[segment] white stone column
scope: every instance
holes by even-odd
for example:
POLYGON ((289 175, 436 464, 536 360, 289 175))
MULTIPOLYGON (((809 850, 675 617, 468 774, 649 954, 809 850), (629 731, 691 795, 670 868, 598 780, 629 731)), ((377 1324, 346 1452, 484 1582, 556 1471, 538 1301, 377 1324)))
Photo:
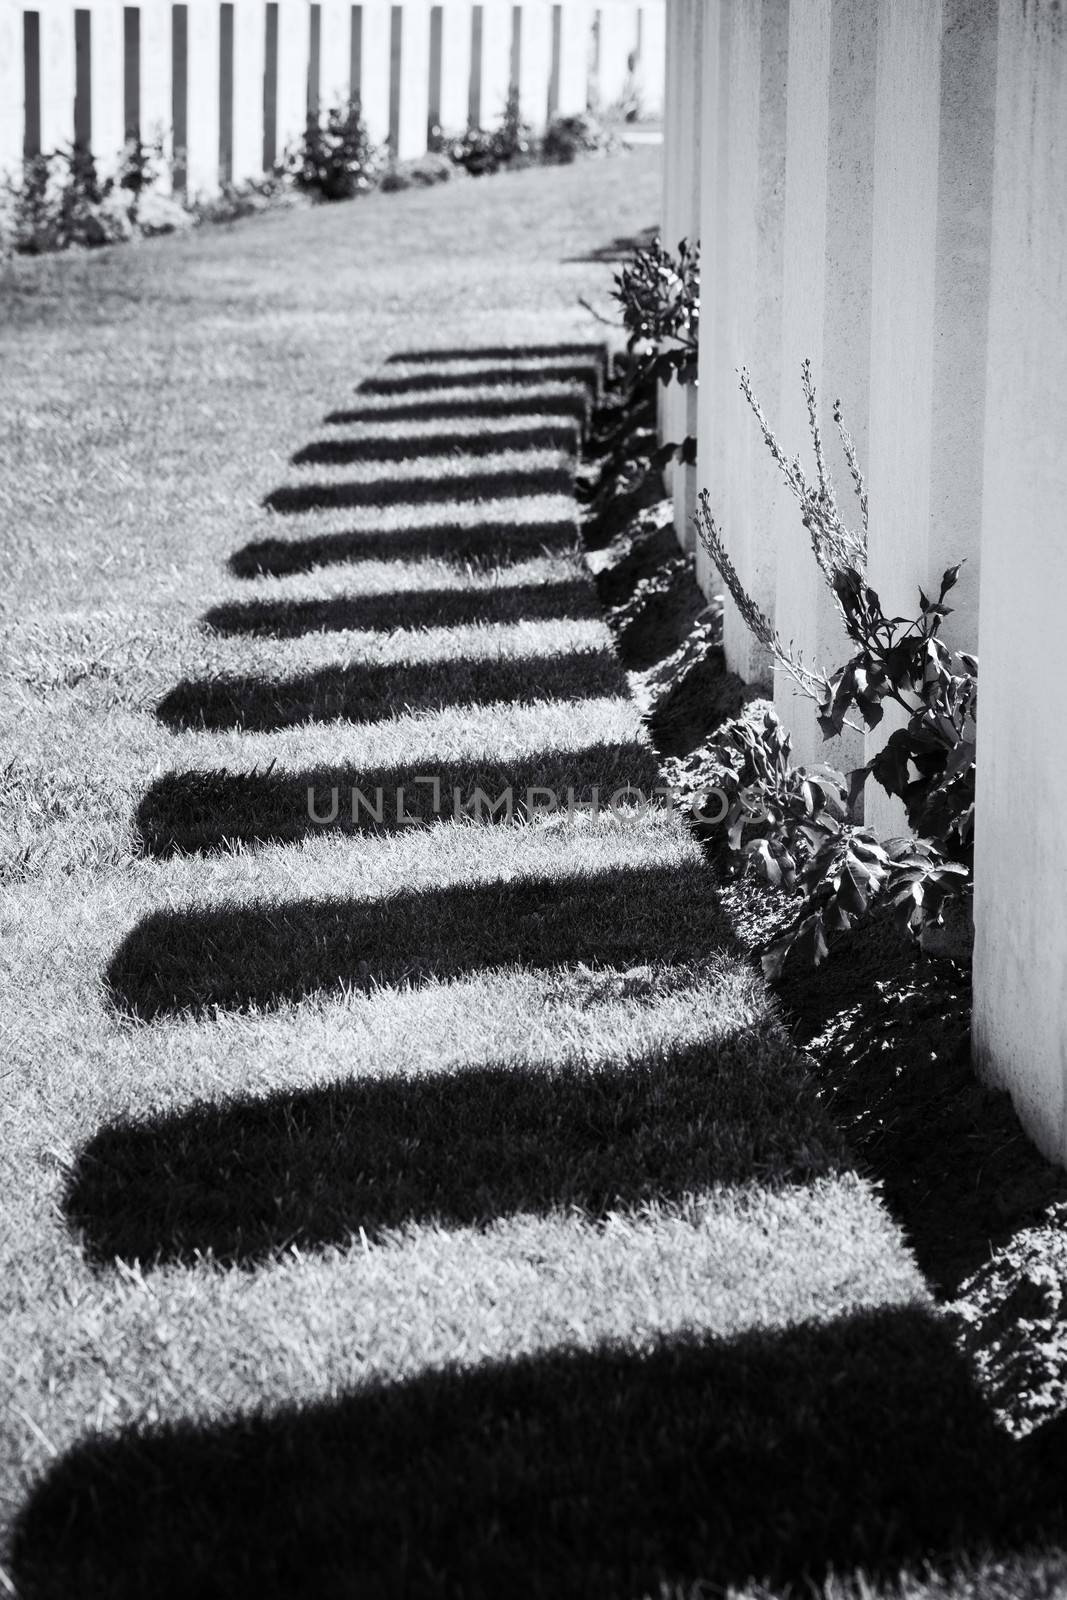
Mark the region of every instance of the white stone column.
POLYGON ((348 0, 321 0, 320 98, 323 112, 346 103, 350 93, 350 72, 351 62, 350 43, 351 7, 348 0))
POLYGON ((401 74, 401 94, 397 156, 402 160, 412 159, 425 154, 427 146, 429 74, 429 0, 405 0, 403 7, 401 74))
POLYGON ((105 177, 116 171, 125 143, 123 79, 124 48, 122 0, 94 0, 91 10, 92 21, 91 54, 92 146, 100 176, 105 177))
MULTIPOLYGON (((641 15, 641 37, 640 84, 644 114, 650 117, 662 116, 664 104, 664 79, 666 0, 644 0, 639 8, 641 15)), ((713 0, 705 0, 705 25, 709 25, 711 12, 714 8, 713 0)))
POLYGON ((0 177, 16 174, 21 171, 25 127, 23 9, 7 7, 0 11, 0 177))
POLYGON ((561 21, 559 102, 558 112, 560 116, 580 115, 586 111, 588 99, 588 74, 589 40, 592 21, 591 0, 562 0, 561 21))
POLYGON ((484 128, 493 129, 499 125, 503 117, 509 93, 512 26, 512 6, 505 0, 483 0, 481 121, 484 128))
POLYGON ((210 195, 218 192, 219 108, 219 15, 216 0, 188 0, 188 77, 187 187, 190 195, 210 195))
POLYGON ((72 143, 74 130, 75 58, 74 7, 63 4, 43 4, 39 7, 40 19, 41 92, 41 148, 43 153, 50 153, 60 146, 68 146, 72 143))
POLYGON ((443 129, 450 134, 462 132, 467 127, 471 63, 471 0, 443 0, 442 44, 441 116, 443 129))
POLYGON ((142 6, 140 24, 141 139, 148 146, 161 140, 163 160, 156 182, 163 193, 171 189, 171 163, 173 159, 172 101, 171 16, 170 6, 155 4, 142 6))
POLYGON ((974 981, 976 1062, 983 1075, 1009 1089, 1022 1120, 1047 1155, 1067 1163, 1067 755, 1060 708, 1064 597, 1067 593, 1067 310, 1067 14, 1052 0, 1029 0, 1028 5, 1003 3, 1000 20, 982 523, 982 566, 974 981))
MULTIPOLYGON (((871 510, 868 574, 889 615, 914 615, 920 587, 934 593, 947 566, 966 560, 942 634, 948 643, 976 652, 995 101, 997 0, 881 0, 876 106, 871 337, 870 435, 866 467, 871 510)), ((864 818, 885 837, 907 828, 903 807, 872 782, 867 787, 864 818)), ((865 742, 868 757, 904 718, 892 708, 865 742)), ((857 504, 844 485, 841 500, 858 524, 857 504)))
MULTIPOLYGON (((712 486, 722 480, 720 394, 726 387, 720 372, 720 286, 727 242, 723 221, 726 211, 726 185, 729 169, 730 100, 729 95, 729 2, 708 0, 704 20, 704 55, 700 112, 701 134, 701 309, 697 433, 696 487, 712 492, 712 486)), ((720 577, 699 541, 696 546, 696 578, 707 597, 723 592, 720 577)))
POLYGON ((234 20, 233 177, 237 183, 261 176, 263 168, 263 134, 264 82, 266 35, 265 6, 257 3, 250 5, 235 1, 234 20))
MULTIPOLYGON (((800 374, 802 360, 810 357, 823 411, 839 396, 861 460, 866 460, 868 437, 875 77, 878 0, 793 0, 790 13, 782 306, 782 379, 779 399, 760 397, 787 455, 800 450, 806 466, 813 471, 800 374)), ((794 501, 778 488, 776 622, 780 635, 800 649, 808 662, 830 669, 846 658, 848 646, 837 612, 816 565, 794 501)), ((794 756, 801 765, 823 760, 846 770, 863 761, 863 739, 847 730, 841 740, 822 741, 813 706, 778 673, 775 697, 780 716, 793 735, 794 756)))
MULTIPOLYGON (((673 253, 684 236, 692 246, 701 236, 701 117, 704 58, 705 0, 688 0, 680 19, 680 69, 678 91, 678 117, 675 133, 677 193, 675 223, 677 237, 664 240, 673 253)), ((695 548, 695 534, 692 524, 696 501, 697 468, 675 464, 671 469, 670 486, 675 508, 675 526, 680 545, 685 549, 695 548)), ((672 382, 668 387, 667 419, 670 439, 680 444, 685 437, 696 433, 698 422, 698 399, 696 387, 672 382)))
POLYGON ((378 145, 385 145, 389 130, 390 54, 391 0, 364 0, 362 15, 362 85, 361 96, 363 117, 371 140, 378 145))
POLYGON ((600 88, 602 105, 605 110, 617 104, 621 99, 630 77, 629 60, 635 53, 637 41, 637 10, 635 0, 601 0, 600 88))
MULTIPOLYGON (((674 255, 682 238, 693 239, 700 224, 694 208, 695 183, 694 160, 695 140, 699 138, 696 111, 699 104, 696 89, 698 66, 693 55, 696 30, 703 32, 703 0, 672 0, 670 13, 669 70, 664 145, 664 208, 662 224, 662 243, 674 255)), ((660 390, 657 401, 662 441, 680 443, 687 430, 691 401, 684 389, 674 381, 660 390)), ((675 501, 675 524, 680 544, 686 546, 688 485, 686 471, 672 460, 664 471, 665 485, 675 501)))
POLYGON ((676 184, 679 105, 679 85, 681 70, 681 46, 683 10, 688 0, 669 0, 666 18, 665 45, 665 83, 662 210, 660 225, 664 240, 670 240, 674 235, 678 210, 676 184))
POLYGON ((309 58, 310 21, 308 0, 279 0, 278 90, 277 99, 277 133, 278 157, 302 140, 307 119, 307 81, 309 58))
POLYGON ((547 118, 548 87, 551 64, 552 41, 551 0, 525 0, 523 6, 522 43, 520 67, 520 102, 523 116, 536 132, 543 131, 547 118))
MULTIPOLYGON (((749 367, 755 388, 771 411, 781 387, 782 268, 789 7, 783 0, 740 0, 723 12, 719 46, 719 95, 714 140, 716 160, 704 186, 708 202, 705 223, 714 295, 709 311, 708 427, 698 462, 698 477, 709 492, 711 506, 741 581, 765 614, 775 609, 779 484, 739 387, 739 369, 749 367)), ((768 661, 727 595, 724 616, 725 650, 729 666, 746 680, 770 682, 768 661)))

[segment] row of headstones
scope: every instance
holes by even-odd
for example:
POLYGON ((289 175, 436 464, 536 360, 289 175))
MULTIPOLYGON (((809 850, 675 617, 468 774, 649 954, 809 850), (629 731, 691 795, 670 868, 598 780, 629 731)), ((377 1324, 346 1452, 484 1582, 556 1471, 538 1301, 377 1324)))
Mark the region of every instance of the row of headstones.
MULTIPOLYGON (((694 490, 704 486, 744 582, 785 638, 825 668, 848 659, 840 623, 812 560, 807 537, 737 386, 743 364, 788 456, 808 439, 799 368, 810 357, 826 411, 838 396, 866 471, 870 502, 869 576, 890 614, 915 615, 919 587, 935 593, 942 570, 966 558, 946 639, 981 658, 976 867, 975 1050, 980 1070, 1011 1089, 1022 1117, 1046 1152, 1067 1162, 1067 745, 1060 734, 1060 638, 1067 583, 1067 13, 1053 0, 669 0, 667 52, 665 233, 703 238, 700 390, 665 398, 664 436, 696 431, 699 463, 674 479, 679 536, 690 543, 694 490)), ((825 758, 812 707, 779 681, 775 697, 801 763, 825 758)), ((741 618, 728 604, 724 635, 730 666, 749 677, 760 663, 741 618)), ((869 783, 867 817, 886 834, 903 831, 894 806, 869 783)), ((833 753, 835 766, 864 759, 862 739, 833 753)), ((721 585, 701 550, 699 574, 709 592, 721 585)), ((886 736, 878 729, 866 739, 868 756, 886 736)))
POLYGON ((24 157, 72 143, 91 150, 106 170, 130 137, 162 138, 174 187, 208 195, 224 184, 267 173, 303 130, 308 114, 359 96, 370 136, 402 159, 423 154, 434 126, 456 133, 501 119, 512 84, 518 89, 523 116, 536 128, 551 118, 615 104, 635 84, 654 112, 661 97, 665 0, 560 0, 484 1, 368 0, 356 5, 343 0, 144 0, 137 7, 106 0, 79 7, 66 0, 39 0, 39 10, 8 4, 0 9, 0 170, 15 170, 24 157))

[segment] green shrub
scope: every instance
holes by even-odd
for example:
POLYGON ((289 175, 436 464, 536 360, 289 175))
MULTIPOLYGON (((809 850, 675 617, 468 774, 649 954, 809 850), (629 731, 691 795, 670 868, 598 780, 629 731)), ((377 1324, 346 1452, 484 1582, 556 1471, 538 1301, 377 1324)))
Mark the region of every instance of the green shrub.
POLYGON ((528 164, 533 158, 533 143, 530 129, 522 119, 518 89, 514 85, 510 88, 501 125, 491 132, 474 127, 461 136, 447 141, 445 150, 451 161, 472 175, 479 176, 528 164))
POLYGON ((326 201, 348 200, 374 187, 384 167, 384 153, 369 139, 358 97, 328 109, 325 116, 309 114, 302 142, 287 158, 286 165, 298 189, 326 201))
POLYGON ((855 652, 844 665, 828 675, 786 644, 743 587, 712 516, 706 490, 701 495, 696 529, 749 629, 804 694, 816 702, 823 737, 834 738, 847 725, 861 732, 878 726, 891 703, 905 719, 873 758, 846 777, 827 768, 793 768, 787 738, 771 712, 759 731, 743 721, 727 725, 715 743, 727 773, 726 836, 731 850, 755 860, 765 879, 804 898, 795 921, 764 957, 765 970, 774 976, 794 948, 817 964, 826 956, 828 935, 847 929, 873 906, 892 906, 900 928, 916 937, 941 921, 946 902, 972 895, 977 696, 977 659, 948 649, 939 636, 960 566, 945 571, 934 600, 921 591, 915 617, 886 617, 878 594, 865 580, 868 512, 866 488, 838 403, 833 413, 861 512, 861 533, 845 525, 825 462, 810 364, 805 361, 802 376, 817 471, 812 483, 797 458, 788 459, 771 432, 744 372, 741 384, 775 462, 799 504, 816 560, 855 652), (868 778, 902 802, 913 836, 881 842, 854 820, 868 778))
POLYGON ((292 187, 285 175, 272 174, 262 178, 224 185, 218 195, 195 200, 190 208, 196 222, 212 224, 229 223, 279 207, 284 207, 294 203, 292 187))
POLYGON ((135 134, 128 138, 115 179, 115 184, 121 189, 129 191, 135 202, 145 193, 157 184, 163 165, 163 141, 161 133, 148 144, 135 134))
POLYGON ((115 180, 100 181, 92 154, 76 147, 27 158, 18 179, 4 181, 2 229, 8 248, 23 254, 45 254, 76 247, 97 247, 130 237, 133 230, 130 216, 135 197, 116 188, 115 180))
POLYGON ((429 187, 439 183, 449 181, 457 169, 445 153, 432 153, 410 160, 391 164, 382 176, 379 187, 384 191, 389 192, 405 190, 414 187, 429 187))
POLYGON ((588 113, 556 117, 549 124, 541 141, 540 152, 542 161, 549 165, 570 164, 580 156, 604 154, 617 149, 617 141, 592 114, 588 113))

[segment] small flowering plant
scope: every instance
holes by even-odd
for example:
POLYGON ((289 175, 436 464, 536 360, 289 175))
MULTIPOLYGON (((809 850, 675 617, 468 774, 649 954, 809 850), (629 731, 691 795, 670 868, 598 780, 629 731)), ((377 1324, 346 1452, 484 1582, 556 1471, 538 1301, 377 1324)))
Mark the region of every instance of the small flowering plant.
POLYGON ((921 590, 914 617, 887 616, 877 593, 865 580, 869 504, 856 453, 836 403, 833 413, 862 517, 859 531, 848 528, 841 515, 825 458, 810 363, 801 370, 816 468, 813 481, 805 473, 798 457, 788 460, 765 420, 745 372, 740 383, 773 458, 801 508, 800 516, 855 653, 830 675, 806 663, 759 609, 740 581, 703 492, 696 519, 697 531, 749 629, 805 695, 814 700, 823 737, 834 738, 847 726, 863 731, 878 726, 889 703, 903 713, 903 722, 871 759, 848 775, 791 766, 789 740, 772 711, 758 730, 743 720, 724 727, 715 744, 732 783, 728 836, 731 849, 752 859, 768 882, 801 895, 804 902, 794 922, 764 955, 765 970, 774 977, 794 949, 817 965, 828 952, 828 935, 848 929, 875 904, 891 905, 900 927, 916 937, 941 920, 947 902, 972 893, 978 660, 967 653, 950 651, 939 635, 961 566, 946 570, 933 600, 921 590), (912 836, 880 841, 855 819, 869 777, 902 802, 912 836))
MULTIPOLYGON (((649 379, 665 385, 674 380, 681 384, 696 384, 699 352, 700 283, 700 245, 681 240, 675 257, 655 238, 648 247, 639 249, 615 277, 612 296, 622 308, 622 322, 627 331, 627 347, 636 359, 635 380, 639 382, 649 379)), ((696 439, 689 435, 680 443, 665 443, 654 455, 653 466, 662 468, 673 456, 690 465, 696 460, 696 439)))

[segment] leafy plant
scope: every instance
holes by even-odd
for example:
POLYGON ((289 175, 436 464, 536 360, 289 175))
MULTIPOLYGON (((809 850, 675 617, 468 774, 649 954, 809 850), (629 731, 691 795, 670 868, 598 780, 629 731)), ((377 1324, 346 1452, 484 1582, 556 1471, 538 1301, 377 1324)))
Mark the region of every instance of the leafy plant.
POLYGON ((615 145, 614 138, 591 113, 586 113, 555 117, 547 126, 541 142, 540 153, 543 163, 551 165, 572 164, 579 156, 608 153, 615 145))
POLYGON ((622 308, 622 322, 628 333, 627 348, 640 355, 645 371, 665 384, 676 374, 679 382, 695 382, 697 373, 699 322, 700 247, 682 239, 675 259, 657 237, 647 246, 639 249, 615 276, 612 296, 622 308))
POLYGON ((506 167, 524 164, 531 156, 532 142, 531 131, 522 119, 518 88, 512 85, 509 91, 501 124, 495 130, 469 129, 462 135, 447 142, 446 151, 452 162, 476 176, 494 173, 506 167))
POLYGON ((789 461, 771 431, 744 372, 740 383, 774 459, 797 501, 818 563, 855 653, 830 675, 806 663, 780 636, 743 587, 711 513, 706 490, 701 494, 696 529, 748 627, 800 689, 816 702, 821 732, 829 740, 848 726, 869 731, 882 721, 887 703, 896 705, 904 720, 875 755, 846 778, 828 768, 794 768, 789 761, 789 739, 769 712, 760 731, 745 722, 731 724, 720 734, 716 748, 727 770, 729 848, 754 858, 767 881, 804 897, 797 919, 764 956, 765 969, 774 976, 794 948, 818 964, 827 952, 827 935, 847 929, 874 904, 891 904, 900 926, 914 936, 941 920, 946 901, 970 894, 972 887, 978 660, 950 650, 939 636, 960 566, 945 571, 934 600, 921 591, 914 617, 886 616, 877 592, 865 581, 868 517, 866 487, 837 402, 833 412, 861 514, 860 533, 844 524, 825 459, 809 362, 801 371, 817 470, 810 480, 797 457, 789 461), (868 777, 901 801, 914 836, 880 842, 855 820, 868 777))
MULTIPOLYGON (((674 258, 657 237, 647 247, 638 249, 631 260, 616 274, 612 295, 622 309, 622 322, 627 331, 627 349, 636 357, 635 382, 650 378, 666 386, 674 379, 682 384, 696 383, 699 351, 700 247, 683 239, 674 258)), ((652 466, 662 468, 673 456, 690 465, 696 460, 696 437, 688 436, 679 443, 665 443, 653 454, 652 466)))
POLYGON ((439 183, 450 181, 455 173, 454 164, 442 153, 429 152, 423 156, 402 162, 392 163, 381 177, 379 186, 383 192, 396 192, 416 187, 431 187, 439 183))
POLYGON ((301 144, 287 159, 287 166, 297 187, 327 201, 349 200, 373 187, 384 165, 383 153, 371 141, 364 122, 358 96, 328 109, 324 121, 319 114, 309 114, 301 144))
POLYGON ((127 140, 121 159, 115 182, 120 189, 129 191, 134 198, 134 207, 142 194, 155 185, 159 177, 163 161, 163 141, 161 133, 150 143, 143 142, 139 134, 133 134, 127 140))
POLYGON ((294 204, 293 187, 283 175, 270 174, 259 178, 223 184, 217 194, 196 199, 188 209, 197 224, 230 224, 271 209, 283 208, 294 204))
POLYGON ((129 208, 115 193, 115 180, 100 181, 92 153, 78 146, 26 158, 19 178, 4 182, 5 229, 12 249, 22 254, 41 254, 62 251, 75 246, 94 247, 131 236, 129 208))

